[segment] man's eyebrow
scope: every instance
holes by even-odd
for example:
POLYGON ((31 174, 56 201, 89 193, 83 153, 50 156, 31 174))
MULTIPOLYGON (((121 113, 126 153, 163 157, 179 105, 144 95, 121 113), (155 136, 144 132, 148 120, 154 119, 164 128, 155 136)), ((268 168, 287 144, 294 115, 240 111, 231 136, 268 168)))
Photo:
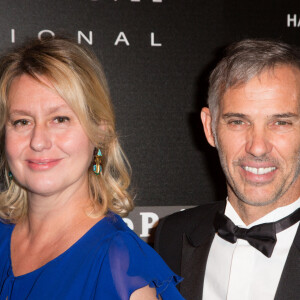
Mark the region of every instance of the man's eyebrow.
MULTIPOLYGON (((292 118, 299 117, 299 115, 295 113, 290 112, 286 112, 288 113, 276 114, 269 116, 271 118, 292 118)), ((227 113, 222 115, 222 117, 226 119, 227 118, 235 117, 240 118, 248 118, 248 115, 241 113, 227 113)))
POLYGON ((289 113, 276 114, 271 116, 271 117, 276 118, 288 118, 299 117, 299 114, 294 114, 296 113, 287 112, 289 113))
POLYGON ((227 114, 223 114, 222 117, 225 118, 237 117, 238 118, 247 118, 247 115, 246 114, 238 113, 225 113, 227 114))

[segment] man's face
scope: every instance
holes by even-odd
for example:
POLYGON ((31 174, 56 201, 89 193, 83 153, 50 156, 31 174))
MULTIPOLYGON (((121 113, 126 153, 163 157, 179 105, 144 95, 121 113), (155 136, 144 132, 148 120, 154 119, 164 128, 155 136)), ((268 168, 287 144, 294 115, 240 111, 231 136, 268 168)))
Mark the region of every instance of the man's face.
MULTIPOLYGON (((300 97, 300 71, 287 66, 281 66, 272 70, 268 70, 250 80, 246 84, 228 89, 221 100, 219 114, 216 125, 216 141, 221 163, 227 179, 229 200, 242 202, 256 206, 262 206, 272 204, 278 207, 295 201, 300 195, 300 97)), ((215 141, 211 139, 210 143, 214 145, 215 141)))

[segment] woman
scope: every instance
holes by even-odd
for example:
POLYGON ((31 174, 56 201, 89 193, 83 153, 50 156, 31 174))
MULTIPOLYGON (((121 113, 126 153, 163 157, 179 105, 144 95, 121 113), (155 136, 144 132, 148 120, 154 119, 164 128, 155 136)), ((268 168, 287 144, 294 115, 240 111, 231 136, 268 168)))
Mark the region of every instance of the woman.
POLYGON ((120 217, 126 215, 134 206, 127 190, 129 185, 128 164, 116 137, 114 116, 103 72, 95 57, 86 49, 66 39, 53 38, 33 41, 3 57, 0 63, 0 97, 1 167, 4 171, 7 187, 0 195, 0 286, 0 299, 173 299, 182 299, 175 286, 181 279, 172 272, 152 249, 138 238, 125 224, 120 217))

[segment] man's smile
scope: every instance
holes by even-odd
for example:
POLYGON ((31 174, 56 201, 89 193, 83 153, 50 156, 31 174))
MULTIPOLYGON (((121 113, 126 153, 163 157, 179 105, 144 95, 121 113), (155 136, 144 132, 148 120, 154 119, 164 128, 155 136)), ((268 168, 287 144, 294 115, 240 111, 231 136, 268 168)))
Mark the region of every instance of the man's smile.
POLYGON ((275 167, 270 167, 264 168, 262 167, 258 168, 247 166, 243 166, 245 167, 241 167, 248 172, 250 172, 257 175, 263 175, 271 172, 275 170, 277 168, 275 167))

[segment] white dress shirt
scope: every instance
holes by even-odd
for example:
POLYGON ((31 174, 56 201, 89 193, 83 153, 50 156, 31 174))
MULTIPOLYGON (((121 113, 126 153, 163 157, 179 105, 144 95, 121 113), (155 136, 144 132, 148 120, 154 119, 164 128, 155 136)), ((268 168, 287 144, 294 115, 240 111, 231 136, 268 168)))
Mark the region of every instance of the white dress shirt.
MULTIPOLYGON (((300 222, 297 223, 277 234, 277 242, 271 257, 269 258, 253 247, 245 240, 240 239, 234 244, 228 242, 221 238, 216 234, 213 240, 209 254, 205 273, 203 295, 203 300, 269 300, 274 299, 278 284, 291 246, 295 237, 300 222)), ((300 197, 298 200, 289 205, 278 208, 252 223, 246 226, 228 201, 226 205, 225 215, 230 218, 235 225, 244 228, 249 228, 255 225, 277 221, 287 216, 300 207, 300 197)))

